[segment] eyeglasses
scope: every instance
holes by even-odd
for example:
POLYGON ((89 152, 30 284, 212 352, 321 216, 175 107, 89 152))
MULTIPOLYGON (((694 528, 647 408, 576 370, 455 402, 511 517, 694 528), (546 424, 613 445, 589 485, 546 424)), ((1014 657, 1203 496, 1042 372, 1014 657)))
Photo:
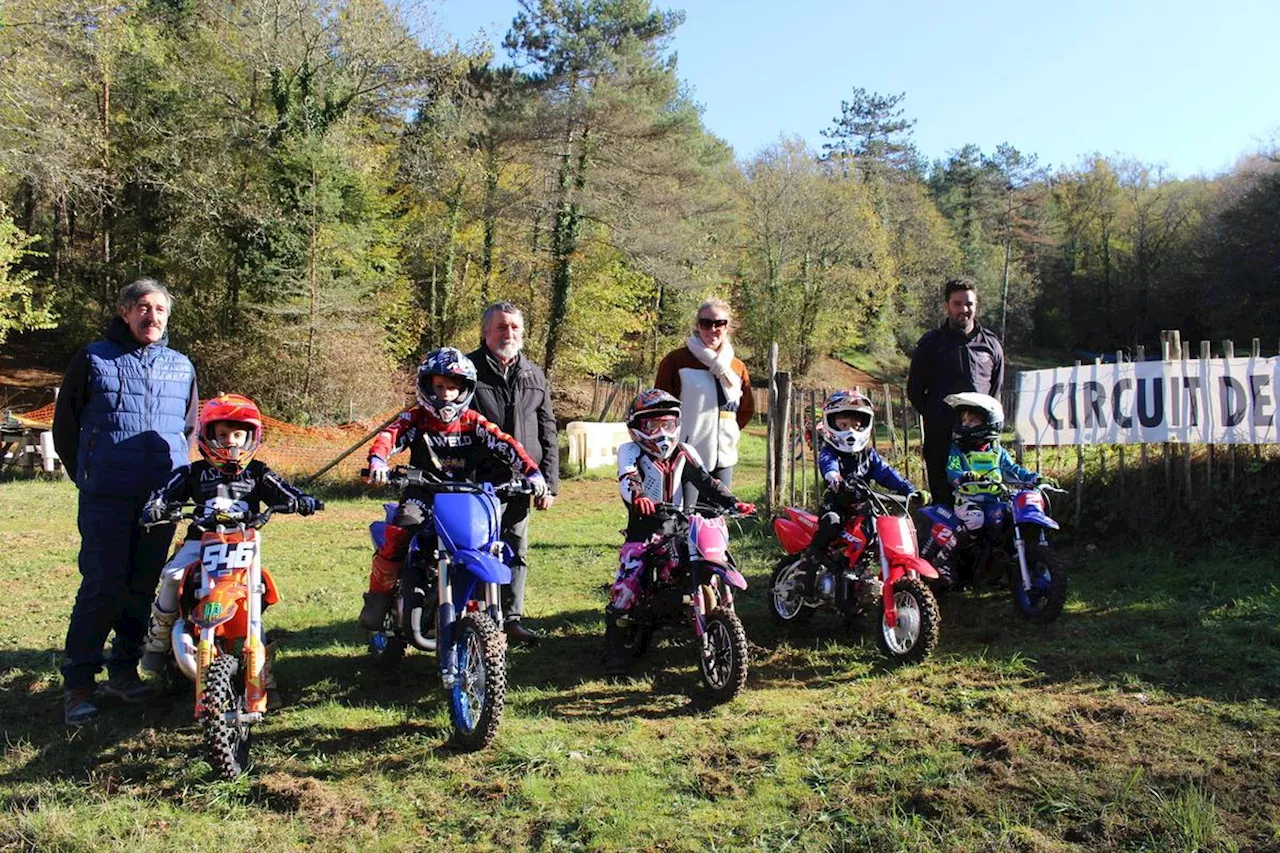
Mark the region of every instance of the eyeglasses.
POLYGON ((727 327, 729 319, 717 319, 698 317, 698 326, 703 329, 709 330, 714 328, 719 329, 727 327))

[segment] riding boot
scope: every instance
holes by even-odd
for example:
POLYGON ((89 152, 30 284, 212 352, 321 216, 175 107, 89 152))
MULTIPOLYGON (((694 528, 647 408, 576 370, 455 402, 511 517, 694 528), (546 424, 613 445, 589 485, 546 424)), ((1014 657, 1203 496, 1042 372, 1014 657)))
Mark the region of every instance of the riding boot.
POLYGON ((622 628, 617 624, 618 614, 609 609, 606 614, 604 665, 606 675, 621 675, 627 673, 627 660, 625 652, 622 646, 622 628))
POLYGON ((392 603, 392 593, 403 567, 409 544, 410 532, 400 527, 388 524, 385 530, 385 538, 382 545, 375 553, 372 559, 368 591, 364 596, 364 605, 358 617, 359 627, 371 631, 381 631, 392 603))
POLYGON ((167 612, 161 609, 157 603, 153 601, 152 605, 147 637, 141 662, 141 668, 144 672, 154 675, 162 674, 166 669, 171 647, 171 633, 178 615, 177 609, 167 612))

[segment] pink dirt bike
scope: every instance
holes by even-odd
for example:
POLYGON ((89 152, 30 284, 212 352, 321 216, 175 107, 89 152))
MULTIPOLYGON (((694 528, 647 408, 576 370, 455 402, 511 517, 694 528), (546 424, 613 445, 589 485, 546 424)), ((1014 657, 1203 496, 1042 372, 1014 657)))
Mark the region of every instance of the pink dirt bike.
POLYGON ((687 620, 695 635, 701 677, 715 702, 731 701, 745 686, 748 668, 748 645, 745 630, 734 608, 734 590, 745 590, 747 585, 728 550, 729 535, 725 517, 742 517, 736 510, 700 505, 692 514, 671 503, 658 503, 656 512, 668 518, 666 528, 646 542, 639 544, 635 556, 642 560, 634 602, 629 609, 609 618, 609 632, 617 632, 617 645, 636 658, 645 653, 656 630, 687 620))

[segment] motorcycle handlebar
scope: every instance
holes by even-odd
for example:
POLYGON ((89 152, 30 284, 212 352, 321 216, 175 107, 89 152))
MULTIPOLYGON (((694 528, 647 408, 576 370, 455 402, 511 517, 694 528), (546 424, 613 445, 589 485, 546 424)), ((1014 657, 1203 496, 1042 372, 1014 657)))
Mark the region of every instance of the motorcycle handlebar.
POLYGON ((708 517, 745 518, 755 517, 755 514, 745 514, 740 512, 734 507, 726 507, 708 504, 696 504, 692 510, 687 510, 681 505, 668 502, 654 502, 656 512, 665 512, 687 518, 695 514, 708 517))
MULTIPOLYGON (((195 506, 187 505, 191 508, 184 512, 180 506, 168 514, 164 519, 154 522, 145 522, 141 525, 146 529, 163 524, 177 523, 183 521, 192 521, 200 532, 208 532, 218 526, 220 515, 216 513, 204 516, 197 515, 195 506)), ((275 513, 287 514, 296 512, 296 507, 289 504, 267 505, 261 512, 253 513, 243 519, 234 519, 222 514, 223 524, 242 525, 247 528, 261 529, 275 513)), ((317 499, 315 510, 320 511, 325 508, 323 501, 317 499)))
MULTIPOLYGON (((499 497, 513 495, 531 495, 535 490, 528 479, 516 479, 501 483, 479 483, 467 481, 445 481, 430 472, 405 466, 398 466, 388 471, 388 484, 401 489, 411 486, 421 488, 432 493, 457 493, 476 494, 483 493, 490 489, 499 497)), ((365 468, 360 471, 361 478, 369 477, 369 468, 365 468)))

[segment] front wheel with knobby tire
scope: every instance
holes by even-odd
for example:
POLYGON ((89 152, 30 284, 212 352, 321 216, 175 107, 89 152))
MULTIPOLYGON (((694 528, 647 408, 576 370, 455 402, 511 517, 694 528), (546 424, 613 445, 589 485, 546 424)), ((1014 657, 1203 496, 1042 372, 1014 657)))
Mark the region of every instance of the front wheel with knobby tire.
POLYGON ((799 624, 809 621, 815 608, 805 605, 803 592, 807 581, 807 575, 814 571, 803 558, 796 556, 787 556, 779 562, 772 576, 770 586, 770 609, 775 620, 782 624, 799 624))
POLYGON ((1012 589, 1015 608, 1022 617, 1036 624, 1044 624, 1054 620, 1062 613, 1068 594, 1068 576, 1059 556, 1044 544, 1037 543, 1026 546, 1026 557, 1031 586, 1030 590, 1024 589, 1018 564, 1014 561, 1010 574, 1010 585, 1012 589))
POLYGON ((506 679, 505 664, 506 640, 489 615, 479 612, 468 612, 454 624, 454 641, 458 671, 450 693, 449 709, 456 744, 464 750, 473 751, 489 746, 497 734, 505 700, 506 679))
POLYGON ((936 648, 940 633, 941 614, 935 598, 924 582, 919 577, 903 576, 894 583, 892 604, 896 612, 896 624, 890 627, 882 610, 879 621, 879 629, 876 633, 877 643, 884 654, 897 663, 912 664, 922 661, 936 648))
POLYGON ((700 672, 713 700, 717 702, 727 702, 737 696, 745 685, 747 677, 749 648, 745 630, 736 613, 722 607, 711 612, 704 620, 704 630, 700 647, 700 672))
POLYGON ((200 720, 209 761, 216 773, 224 779, 234 779, 247 769, 251 737, 251 726, 239 718, 245 711, 245 701, 243 679, 239 678, 240 660, 229 654, 221 654, 213 659, 205 675, 203 695, 200 702, 202 709, 200 720))

